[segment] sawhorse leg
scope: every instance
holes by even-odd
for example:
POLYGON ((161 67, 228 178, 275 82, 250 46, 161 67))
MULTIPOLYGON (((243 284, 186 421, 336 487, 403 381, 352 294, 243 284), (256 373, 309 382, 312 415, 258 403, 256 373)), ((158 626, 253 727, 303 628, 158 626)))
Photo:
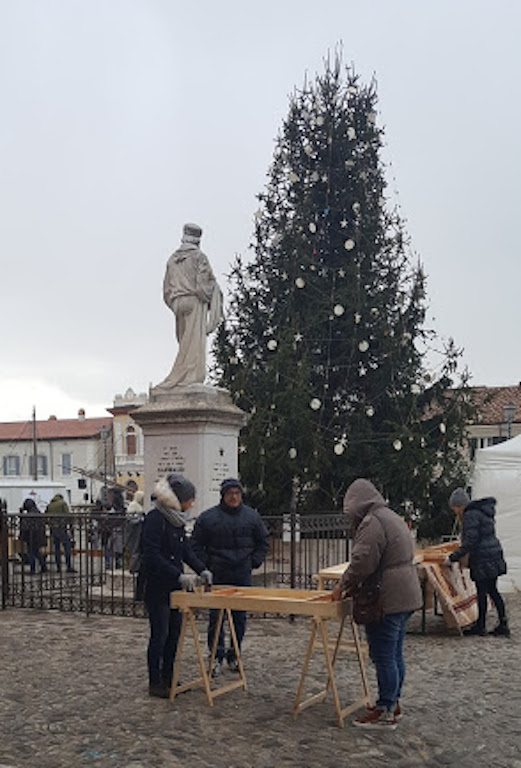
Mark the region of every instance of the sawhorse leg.
POLYGON ((332 657, 330 651, 330 644, 327 627, 327 621, 319 617, 313 617, 311 631, 302 667, 300 679, 292 710, 294 719, 304 709, 316 703, 324 701, 329 690, 331 689, 338 725, 342 728, 344 719, 349 713, 369 703, 370 699, 365 668, 364 653, 360 641, 357 627, 351 621, 351 626, 353 634, 353 644, 359 663, 363 692, 363 698, 344 708, 342 707, 334 673, 334 668, 341 645, 346 618, 342 619, 337 636, 332 657), (322 691, 301 702, 306 677, 308 672, 310 659, 316 642, 317 630, 320 634, 327 675, 326 687, 322 691))
POLYGON ((213 700, 209 678, 206 669, 200 643, 194 616, 193 611, 189 608, 183 610, 182 621, 175 659, 174 661, 172 682, 170 692, 170 701, 173 701, 176 695, 196 687, 203 686, 209 706, 213 706, 213 700), (184 643, 186 636, 186 630, 189 622, 194 644, 194 648, 200 673, 200 677, 186 683, 182 685, 178 685, 179 675, 184 643))
POLYGON ((176 655, 173 668, 173 676, 170 694, 170 701, 174 700, 176 695, 200 686, 204 688, 208 705, 213 707, 213 700, 217 696, 240 687, 246 690, 246 681, 231 609, 220 609, 217 622, 211 650, 209 668, 205 663, 193 612, 190 607, 182 610, 183 615, 176 655), (231 638, 239 669, 239 678, 212 690, 210 674, 215 656, 221 626, 225 611, 230 630, 231 638), (178 685, 181 662, 188 624, 190 625, 200 676, 182 685, 178 685))

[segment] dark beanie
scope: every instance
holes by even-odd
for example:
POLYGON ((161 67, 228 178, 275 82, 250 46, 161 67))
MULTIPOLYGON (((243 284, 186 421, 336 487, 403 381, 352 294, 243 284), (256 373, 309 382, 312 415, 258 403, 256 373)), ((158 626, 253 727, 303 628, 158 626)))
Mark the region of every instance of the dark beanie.
POLYGON ((243 493, 243 487, 241 483, 238 479, 234 478, 228 478, 223 480, 220 487, 220 493, 222 498, 226 492, 226 491, 232 488, 236 488, 240 490, 241 493, 243 493))
POLYGON ((195 498, 196 492, 195 486, 187 479, 183 476, 179 474, 172 474, 168 476, 167 480, 170 487, 177 497, 180 502, 184 502, 195 498))
POLYGON ((465 507, 470 503, 470 499, 468 495, 462 487, 455 489, 452 493, 449 499, 449 505, 451 508, 456 506, 460 506, 465 507))

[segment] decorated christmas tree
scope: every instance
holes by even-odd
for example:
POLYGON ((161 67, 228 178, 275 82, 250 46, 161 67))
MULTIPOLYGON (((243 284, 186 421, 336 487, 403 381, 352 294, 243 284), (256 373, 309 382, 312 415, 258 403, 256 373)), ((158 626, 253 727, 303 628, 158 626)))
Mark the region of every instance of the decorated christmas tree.
POLYGON ((352 69, 344 69, 337 57, 333 64, 326 62, 324 73, 292 96, 288 115, 278 139, 266 189, 259 197, 251 259, 236 258, 230 277, 230 302, 226 322, 218 333, 215 348, 217 382, 231 390, 238 405, 251 415, 248 425, 241 435, 240 471, 251 501, 265 512, 286 510, 296 491, 299 510, 338 509, 347 484, 359 476, 370 478, 388 497, 391 503, 412 515, 431 513, 434 485, 462 477, 460 442, 471 408, 464 377, 457 372, 459 352, 451 342, 445 345, 434 374, 429 350, 436 338, 425 327, 425 277, 421 265, 411 253, 402 221, 386 196, 385 168, 382 160, 383 130, 378 124, 376 84, 364 85, 352 69))

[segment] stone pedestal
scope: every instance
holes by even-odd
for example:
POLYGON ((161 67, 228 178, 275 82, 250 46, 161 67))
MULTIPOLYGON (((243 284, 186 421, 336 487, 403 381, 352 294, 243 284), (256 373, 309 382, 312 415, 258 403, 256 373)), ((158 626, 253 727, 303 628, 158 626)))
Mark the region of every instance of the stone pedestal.
POLYGON ((218 503, 220 482, 227 477, 236 477, 238 472, 238 438, 240 430, 246 423, 248 417, 241 409, 234 405, 228 390, 199 384, 192 384, 187 386, 177 386, 166 392, 159 387, 151 390, 149 403, 133 411, 132 416, 142 429, 144 436, 145 503, 147 510, 151 508, 151 493, 159 477, 174 473, 181 473, 195 484, 197 491, 196 502, 193 509, 195 515, 218 503))

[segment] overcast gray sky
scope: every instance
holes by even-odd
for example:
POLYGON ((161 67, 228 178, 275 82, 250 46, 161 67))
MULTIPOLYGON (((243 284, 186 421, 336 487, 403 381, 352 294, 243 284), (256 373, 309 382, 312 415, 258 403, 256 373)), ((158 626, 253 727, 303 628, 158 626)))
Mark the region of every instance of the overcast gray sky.
POLYGON ((235 254, 248 252, 257 195, 264 187, 277 133, 286 115, 290 91, 322 68, 322 58, 342 40, 345 62, 353 62, 364 81, 377 74, 380 124, 386 127, 386 157, 391 163, 387 178, 428 277, 429 325, 461 346, 475 384, 514 384, 521 380, 517 333, 521 325, 520 270, 518 242, 521 115, 520 84, 521 4, 510 0, 425 0, 330 0, 326 5, 308 0, 254 2, 227 0, 0 0, 0 278, 1 282, 0 421, 28 419, 35 404, 38 418, 74 416, 84 406, 88 416, 102 415, 118 392, 144 390, 166 377, 175 355, 172 314, 162 302, 161 287, 167 257, 177 246, 184 221, 197 221, 204 229, 203 244, 222 286, 235 254))

